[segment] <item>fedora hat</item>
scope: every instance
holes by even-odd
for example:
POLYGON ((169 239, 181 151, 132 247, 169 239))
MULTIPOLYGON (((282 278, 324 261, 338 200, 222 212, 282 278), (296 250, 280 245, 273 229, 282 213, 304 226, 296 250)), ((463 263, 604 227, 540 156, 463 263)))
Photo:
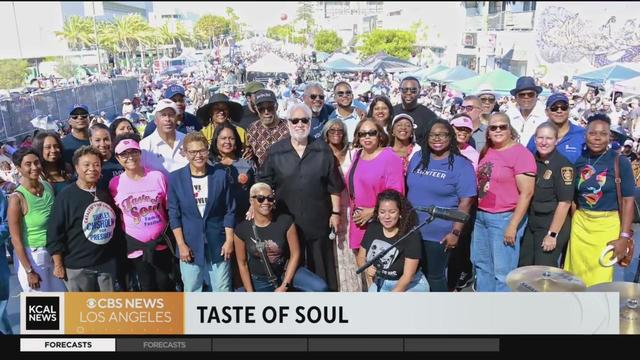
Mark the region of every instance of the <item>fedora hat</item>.
POLYGON ((511 95, 514 96, 518 93, 522 91, 530 90, 534 90, 538 95, 542 92, 542 88, 536 85, 534 78, 527 76, 522 77, 518 78, 515 88, 510 91, 511 95))
POLYGON ((239 103, 228 100, 230 99, 225 95, 220 93, 216 93, 211 96, 208 103, 204 105, 197 110, 196 115, 200 122, 203 126, 207 126, 210 122, 211 116, 211 111, 213 106, 218 103, 225 103, 229 108, 229 116, 232 122, 239 123, 243 116, 243 108, 239 103))

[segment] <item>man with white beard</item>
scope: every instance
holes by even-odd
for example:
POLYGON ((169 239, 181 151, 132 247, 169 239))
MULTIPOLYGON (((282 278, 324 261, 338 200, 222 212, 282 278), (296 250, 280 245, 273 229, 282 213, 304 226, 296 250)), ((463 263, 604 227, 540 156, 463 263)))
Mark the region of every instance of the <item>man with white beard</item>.
POLYGON ((330 114, 335 110, 332 106, 325 103, 325 96, 323 87, 318 83, 311 83, 306 86, 303 96, 304 103, 312 110, 312 117, 310 135, 316 139, 321 137, 322 130, 328 119, 330 114))
POLYGON ((274 189, 276 196, 276 206, 278 210, 289 214, 293 217, 300 242, 302 258, 301 263, 325 281, 331 291, 337 291, 338 285, 332 244, 329 239, 330 228, 337 229, 340 221, 340 194, 345 186, 338 168, 338 164, 329 147, 322 139, 316 139, 309 135, 312 112, 306 104, 296 104, 287 110, 287 121, 290 137, 279 141, 269 148, 265 162, 258 172, 257 182, 265 182, 274 189))

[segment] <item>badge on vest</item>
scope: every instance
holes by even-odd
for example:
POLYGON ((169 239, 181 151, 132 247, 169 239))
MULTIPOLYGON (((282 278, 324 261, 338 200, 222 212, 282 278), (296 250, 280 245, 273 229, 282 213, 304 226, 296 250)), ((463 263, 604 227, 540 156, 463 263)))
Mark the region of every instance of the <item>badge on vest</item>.
POLYGON ((551 170, 547 169, 543 175, 543 179, 545 180, 549 180, 551 178, 552 172, 551 170))
POLYGON ((573 173, 573 167, 562 167, 561 170, 562 177, 565 183, 565 185, 571 185, 573 181, 574 176, 573 173))

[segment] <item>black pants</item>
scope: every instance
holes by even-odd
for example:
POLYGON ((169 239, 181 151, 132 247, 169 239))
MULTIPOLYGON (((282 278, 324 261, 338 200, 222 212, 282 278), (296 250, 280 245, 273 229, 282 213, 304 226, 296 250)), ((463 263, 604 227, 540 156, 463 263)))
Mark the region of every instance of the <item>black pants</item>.
POLYGON ((142 257, 130 260, 134 278, 133 281, 137 283, 137 288, 141 291, 163 291, 172 292, 176 290, 176 283, 170 278, 173 270, 173 257, 171 253, 168 249, 164 249, 156 254, 156 263, 154 264, 144 261, 142 257))
POLYGON ((450 256, 448 266, 448 285, 449 289, 454 289, 461 273, 464 272, 468 274, 472 272, 472 264, 470 260, 470 246, 473 229, 473 224, 475 223, 476 211, 477 210, 474 206, 470 214, 470 218, 464 226, 455 249, 450 250, 450 256))
POLYGON ((338 284, 335 261, 334 253, 332 248, 333 244, 328 237, 329 235, 328 230, 326 236, 318 236, 312 235, 313 237, 307 236, 301 228, 297 225, 298 235, 300 240, 301 256, 301 265, 305 265, 310 271, 317 275, 325 281, 330 291, 338 291, 338 284))
POLYGON ((519 266, 540 265, 558 267, 560 258, 566 245, 567 245, 570 235, 571 219, 568 215, 556 239, 556 245, 555 249, 549 252, 543 252, 542 243, 549 230, 549 227, 552 221, 554 212, 547 214, 541 214, 529 213, 528 223, 523 236, 520 249, 519 266))

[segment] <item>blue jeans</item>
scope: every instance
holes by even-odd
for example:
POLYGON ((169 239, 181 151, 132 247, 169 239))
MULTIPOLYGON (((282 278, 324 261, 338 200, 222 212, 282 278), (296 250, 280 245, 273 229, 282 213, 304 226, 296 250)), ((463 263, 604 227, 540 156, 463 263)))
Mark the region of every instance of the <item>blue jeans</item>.
POLYGON ((181 275, 184 286, 184 292, 202 292, 203 284, 207 284, 208 288, 213 292, 231 292, 231 267, 229 261, 222 261, 214 263, 206 259, 204 266, 200 266, 194 263, 190 263, 180 262, 181 275))
POLYGON ((476 291, 481 292, 510 291, 506 283, 506 276, 517 267, 519 259, 520 243, 527 223, 526 215, 518 226, 514 246, 504 245, 504 233, 514 212, 491 213, 479 210, 476 217, 471 246, 471 258, 476 276, 476 291))
MULTIPOLYGON (((429 292, 430 288, 429 284, 426 278, 422 272, 418 270, 404 292, 429 292)), ((396 280, 382 280, 381 282, 382 284, 380 290, 378 291, 378 286, 377 281, 374 280, 368 291, 368 292, 391 292, 395 287, 398 281, 396 280)))
MULTIPOLYGON (((10 294, 10 270, 7 261, 5 244, 1 244, 0 247, 0 334, 9 335, 13 334, 11 325, 8 318, 7 309, 8 301, 10 294)), ((18 261, 16 257, 16 261, 18 261)))
POLYGON ((426 241, 422 241, 422 251, 421 268, 428 281, 431 292, 448 292, 448 287, 446 273, 450 251, 445 251, 445 246, 436 241, 426 241))
MULTIPOLYGON (((300 266, 296 271, 294 276, 292 285, 295 290, 305 292, 325 292, 329 291, 328 286, 324 280, 303 266, 300 266)), ((251 275, 253 287, 255 292, 272 292, 276 289, 268 280, 266 277, 254 275, 251 275)), ((283 274, 278 277, 278 283, 281 284, 283 274)), ((240 287, 237 291, 241 292, 245 291, 244 287, 240 287)))

